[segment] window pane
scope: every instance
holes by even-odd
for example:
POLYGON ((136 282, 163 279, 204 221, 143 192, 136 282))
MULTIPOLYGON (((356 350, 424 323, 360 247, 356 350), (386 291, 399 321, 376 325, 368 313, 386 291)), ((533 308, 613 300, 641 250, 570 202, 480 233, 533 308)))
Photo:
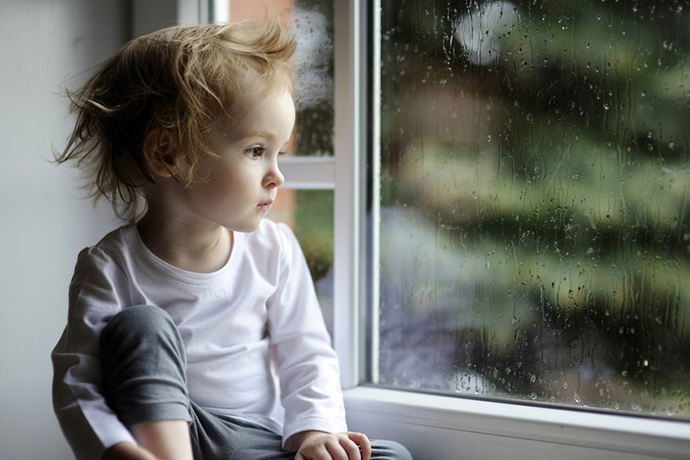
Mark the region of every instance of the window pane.
POLYGON ((328 330, 332 336, 333 310, 333 220, 334 216, 333 209, 334 198, 332 190, 302 190, 280 189, 273 207, 267 216, 271 220, 285 223, 293 229, 306 258, 316 288, 317 294, 328 330))
POLYGON ((382 0, 381 63, 381 176, 379 269, 378 334, 373 336, 373 380, 383 385, 616 410, 690 419, 690 157, 689 153, 690 93, 690 6, 688 1, 615 1, 571 0, 555 2, 400 1, 382 0))
POLYGON ((333 25, 333 0, 269 0, 258 2, 254 0, 231 0, 229 4, 231 21, 237 22, 247 20, 260 22, 267 17, 273 17, 277 15, 290 24, 297 40, 297 48, 294 55, 296 78, 294 92, 297 116, 291 153, 298 156, 321 156, 333 154, 333 25))

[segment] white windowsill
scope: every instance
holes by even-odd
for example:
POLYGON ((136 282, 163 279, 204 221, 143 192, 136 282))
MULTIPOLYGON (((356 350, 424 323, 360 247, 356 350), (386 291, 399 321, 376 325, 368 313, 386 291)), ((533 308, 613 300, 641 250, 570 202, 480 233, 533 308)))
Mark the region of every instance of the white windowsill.
POLYGON ((350 429, 365 432, 372 438, 394 439, 408 446, 416 460, 450 460, 478 458, 488 459, 508 458, 512 460, 541 458, 564 459, 600 458, 605 459, 627 459, 690 458, 690 423, 641 417, 542 407, 441 396, 361 386, 345 391, 345 401, 350 429))

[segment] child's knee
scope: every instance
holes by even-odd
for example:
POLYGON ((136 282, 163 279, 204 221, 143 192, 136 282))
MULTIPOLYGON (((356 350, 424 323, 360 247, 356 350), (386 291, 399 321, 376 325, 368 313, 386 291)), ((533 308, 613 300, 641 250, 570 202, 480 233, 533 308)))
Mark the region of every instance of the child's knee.
POLYGON ((372 460, 412 460, 412 457, 408 450, 402 445, 394 441, 382 440, 372 440, 372 460))
POLYGON ((108 403, 125 425, 129 426, 146 421, 165 420, 190 420, 185 376, 186 360, 184 344, 172 319, 166 312, 156 306, 137 306, 125 309, 113 317, 101 333, 101 351, 102 391, 108 403))
POLYGON ((140 305, 126 308, 111 318, 101 334, 111 335, 124 334, 130 335, 135 334, 145 334, 148 332, 156 332, 169 326, 174 324, 167 312, 155 306, 149 305, 140 305))
POLYGON ((174 360, 179 360, 183 366, 186 360, 183 342, 174 322, 167 312, 155 306, 147 305, 128 307, 115 315, 101 332, 100 343, 100 353, 102 362, 114 364, 121 364, 122 358, 131 363, 136 356, 145 359, 155 356, 167 355, 174 360))

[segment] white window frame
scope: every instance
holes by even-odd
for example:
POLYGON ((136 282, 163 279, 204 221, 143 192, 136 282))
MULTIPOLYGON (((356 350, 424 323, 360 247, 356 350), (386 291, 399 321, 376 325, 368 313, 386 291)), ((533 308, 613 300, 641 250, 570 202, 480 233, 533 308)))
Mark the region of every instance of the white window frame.
MULTIPOLYGON (((380 12, 380 1, 338 0, 334 2, 335 44, 335 104, 334 171, 335 193, 334 316, 334 345, 341 361, 341 379, 350 429, 366 432, 370 437, 398 440, 408 447, 417 460, 493 459, 506 458, 513 460, 546 458, 553 459, 631 459, 690 458, 690 422, 573 409, 520 404, 507 399, 503 402, 392 390, 362 385, 362 336, 365 306, 363 274, 366 273, 363 231, 363 195, 365 176, 363 165, 367 146, 363 127, 369 117, 374 128, 374 145, 378 145, 379 68, 368 68, 366 52, 374 52, 373 65, 380 65, 380 14, 374 14, 373 50, 364 43, 366 7, 380 12), (374 114, 366 114, 365 91, 366 72, 373 72, 374 114)), ((374 167, 378 157, 374 151, 374 167)), ((373 222, 378 220, 374 213, 373 222)))

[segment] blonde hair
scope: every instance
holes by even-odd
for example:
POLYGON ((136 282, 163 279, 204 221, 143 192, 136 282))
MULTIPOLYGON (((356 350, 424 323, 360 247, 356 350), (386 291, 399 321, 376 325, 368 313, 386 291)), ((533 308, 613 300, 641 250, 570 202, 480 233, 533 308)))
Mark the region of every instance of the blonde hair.
POLYGON ((56 155, 56 162, 76 161, 86 175, 85 187, 96 204, 103 197, 109 201, 118 217, 133 220, 146 204, 140 187, 155 181, 148 170, 143 145, 145 136, 154 129, 167 130, 178 152, 173 164, 180 173, 177 178, 188 185, 192 182, 199 158, 205 153, 212 154, 206 146, 207 137, 214 124, 245 104, 258 91, 268 92, 275 89, 291 89, 293 75, 290 58, 295 48, 294 39, 277 20, 260 25, 248 23, 184 26, 168 28, 133 40, 101 64, 80 90, 67 93, 71 101, 71 112, 77 115, 76 125, 63 152, 56 155))

